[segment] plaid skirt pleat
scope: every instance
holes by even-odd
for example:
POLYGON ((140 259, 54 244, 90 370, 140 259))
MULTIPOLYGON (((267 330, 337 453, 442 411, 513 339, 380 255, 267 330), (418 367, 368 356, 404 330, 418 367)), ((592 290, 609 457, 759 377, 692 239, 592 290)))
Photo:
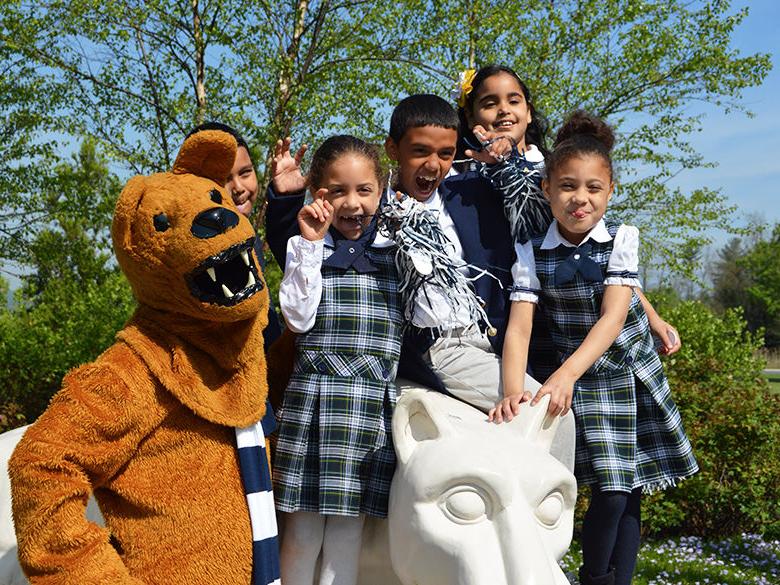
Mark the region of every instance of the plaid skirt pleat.
POLYGON ((286 392, 281 423, 279 428, 274 471, 276 508, 285 512, 306 511, 327 514, 354 516, 362 514, 386 518, 390 485, 395 467, 395 460, 390 429, 395 387, 393 383, 310 374, 293 375, 286 392))
POLYGON ((575 473, 579 483, 585 485, 596 484, 603 491, 616 491, 629 492, 639 487, 649 492, 669 486, 696 473, 698 468, 690 443, 684 431, 678 409, 674 403, 658 357, 648 354, 642 361, 629 367, 593 374, 586 374, 576 383, 572 406, 577 426, 575 473))

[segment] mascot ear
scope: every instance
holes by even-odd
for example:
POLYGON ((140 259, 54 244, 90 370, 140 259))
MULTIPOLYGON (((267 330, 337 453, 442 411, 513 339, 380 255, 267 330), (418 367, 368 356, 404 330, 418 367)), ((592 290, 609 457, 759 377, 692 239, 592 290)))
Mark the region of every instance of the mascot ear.
POLYGON ((180 150, 172 170, 173 174, 190 174, 211 179, 223 187, 229 176, 235 160, 237 145, 236 140, 228 133, 217 130, 205 130, 197 132, 186 139, 180 150))
POLYGON ((135 176, 126 184, 117 201, 111 229, 113 244, 118 257, 121 251, 127 253, 131 252, 132 244, 132 222, 146 189, 146 176, 135 176))

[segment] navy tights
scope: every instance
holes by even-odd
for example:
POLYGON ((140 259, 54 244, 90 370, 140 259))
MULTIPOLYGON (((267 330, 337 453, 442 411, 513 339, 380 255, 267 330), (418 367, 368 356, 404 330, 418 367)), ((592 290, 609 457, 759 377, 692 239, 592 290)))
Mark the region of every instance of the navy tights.
POLYGON ((594 486, 592 490, 590 505, 584 518, 582 536, 583 562, 585 569, 591 576, 596 577, 606 574, 611 566, 615 568, 615 585, 630 585, 640 542, 641 514, 641 488, 636 489, 630 493, 613 491, 601 491, 594 486))

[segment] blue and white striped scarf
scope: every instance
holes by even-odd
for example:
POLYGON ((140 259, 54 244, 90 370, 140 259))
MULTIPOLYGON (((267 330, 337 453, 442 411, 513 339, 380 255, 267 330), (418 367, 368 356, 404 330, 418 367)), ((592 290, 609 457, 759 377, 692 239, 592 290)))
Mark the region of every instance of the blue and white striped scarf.
POLYGON ((267 404, 266 414, 261 421, 244 428, 236 428, 237 446, 241 478, 247 500, 251 523, 253 544, 252 585, 280 585, 279 545, 270 471, 265 446, 265 437, 275 429, 275 419, 271 406, 267 404))

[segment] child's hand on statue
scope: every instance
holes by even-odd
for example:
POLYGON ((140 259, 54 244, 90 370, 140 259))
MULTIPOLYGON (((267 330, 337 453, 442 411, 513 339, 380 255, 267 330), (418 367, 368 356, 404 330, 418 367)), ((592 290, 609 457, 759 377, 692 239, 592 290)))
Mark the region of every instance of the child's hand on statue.
POLYGON ((326 188, 321 188, 317 192, 312 203, 303 207, 298 215, 298 223, 301 235, 305 239, 311 241, 322 240, 330 227, 333 217, 333 206, 324 198, 328 191, 326 188))
POLYGON ((522 391, 505 397, 493 408, 488 412, 488 422, 502 423, 505 419, 509 423, 519 412, 520 404, 531 400, 532 396, 529 391, 522 391))
POLYGON ((531 406, 535 406, 542 399, 544 395, 550 394, 550 401, 548 407, 548 413, 553 416, 559 415, 564 416, 571 408, 574 385, 577 378, 570 375, 560 368, 550 376, 538 391, 531 402, 531 406))

